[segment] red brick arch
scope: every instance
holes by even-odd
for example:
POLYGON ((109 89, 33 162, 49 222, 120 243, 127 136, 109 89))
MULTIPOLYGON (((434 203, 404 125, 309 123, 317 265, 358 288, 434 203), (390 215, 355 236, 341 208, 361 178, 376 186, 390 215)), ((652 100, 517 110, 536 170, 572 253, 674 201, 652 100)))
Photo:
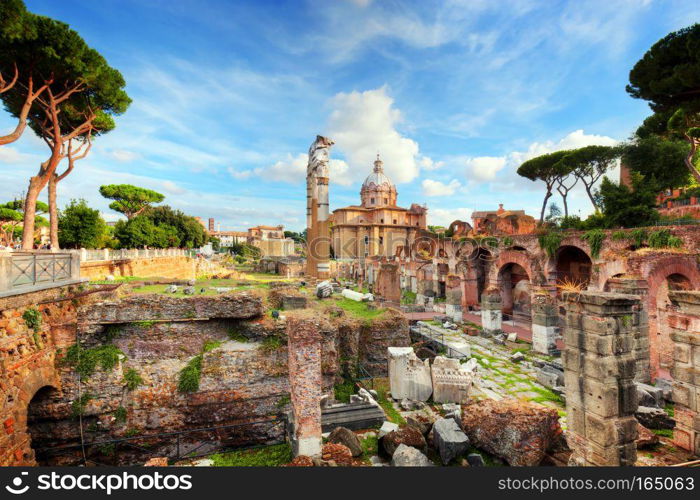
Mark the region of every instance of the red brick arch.
POLYGON ((489 282, 493 284, 497 283, 499 274, 506 265, 511 264, 516 264, 522 267, 527 272, 529 280, 533 284, 543 284, 543 275, 537 264, 535 259, 526 252, 514 250, 504 250, 498 254, 497 258, 491 265, 489 271, 489 282))
POLYGON ((659 354, 664 335, 664 325, 660 323, 658 304, 658 296, 660 287, 669 276, 676 274, 686 277, 690 282, 692 289, 700 289, 700 273, 695 255, 674 255, 661 258, 653 262, 641 272, 646 276, 648 285, 647 308, 649 318, 650 350, 650 365, 652 378, 656 378, 660 367, 660 361, 659 354), (661 337, 657 333, 661 331, 661 337))
POLYGON ((649 311, 651 312, 655 310, 657 306, 657 296, 660 287, 667 278, 675 273, 686 277, 691 283, 693 289, 700 289, 700 270, 694 256, 684 255, 677 255, 664 258, 654 262, 647 271, 647 281, 649 288, 649 311))

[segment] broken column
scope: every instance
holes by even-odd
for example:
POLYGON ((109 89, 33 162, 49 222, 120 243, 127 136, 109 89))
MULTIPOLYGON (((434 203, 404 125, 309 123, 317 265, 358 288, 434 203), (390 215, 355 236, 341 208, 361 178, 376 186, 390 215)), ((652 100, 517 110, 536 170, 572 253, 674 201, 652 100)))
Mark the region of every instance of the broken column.
POLYGON ((636 361, 635 370, 635 380, 639 382, 647 383, 651 381, 650 364, 650 343, 648 311, 647 312, 646 304, 648 293, 648 284, 645 279, 637 278, 610 278, 607 283, 607 288, 612 292, 638 296, 640 300, 638 327, 634 334, 634 356, 636 361))
POLYGON ((676 421, 673 436, 674 444, 696 455, 700 454, 700 291, 673 291, 668 293, 671 301, 679 306, 680 312, 669 315, 668 319, 673 343, 673 364, 671 370, 671 374, 673 378, 673 400, 675 404, 675 410, 674 417, 676 421))
POLYGON ((292 443, 295 456, 301 455, 312 456, 320 455, 322 446, 321 413, 320 401, 322 394, 321 348, 321 337, 318 324, 311 319, 289 316, 287 320, 289 382, 292 407, 292 443))
POLYGON ((462 289, 461 278, 456 275, 448 275, 446 279, 446 309, 445 314, 455 322, 462 322, 462 289))
POLYGON ((632 466, 636 461, 637 422, 634 416, 637 406, 636 387, 634 381, 635 360, 633 355, 635 323, 639 318, 635 313, 639 306, 639 300, 634 296, 602 292, 568 293, 563 296, 566 307, 566 326, 564 332, 565 349, 562 355, 564 370, 569 445, 573 451, 569 464, 591 466, 632 466))
POLYGON ((401 291, 398 265, 391 263, 381 263, 377 277, 376 285, 374 289, 376 294, 384 300, 393 303, 399 304, 401 300, 401 291))
POLYGON ((421 361, 415 354, 412 347, 388 347, 390 391, 393 399, 402 399, 406 398, 417 401, 427 401, 433 392, 431 374, 429 360, 421 361))
POLYGON ((497 288, 490 288, 482 294, 481 312, 482 320, 482 335, 489 337, 498 334, 502 332, 502 300, 499 292, 497 288))
POLYGON ((547 288, 543 287, 534 290, 532 294, 531 304, 532 322, 531 328, 532 332, 532 347, 535 352, 550 355, 556 348, 556 340, 559 335, 559 317, 557 300, 550 292, 547 288))
POLYGON ((431 369, 433 392, 433 401, 437 403, 465 403, 469 398, 475 374, 476 362, 474 358, 464 365, 461 364, 459 359, 447 358, 442 356, 438 356, 434 359, 431 369))

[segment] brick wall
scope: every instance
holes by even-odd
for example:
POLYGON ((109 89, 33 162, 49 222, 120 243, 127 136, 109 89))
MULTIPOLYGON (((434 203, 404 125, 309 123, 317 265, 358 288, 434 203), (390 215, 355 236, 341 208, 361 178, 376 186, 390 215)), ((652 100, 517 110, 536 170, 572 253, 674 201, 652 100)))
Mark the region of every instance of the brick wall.
POLYGON ((196 267, 196 259, 180 256, 171 257, 139 258, 124 260, 102 261, 90 261, 81 263, 81 277, 91 280, 104 280, 107 275, 112 275, 116 277, 128 277, 132 276, 186 279, 195 279, 196 267))

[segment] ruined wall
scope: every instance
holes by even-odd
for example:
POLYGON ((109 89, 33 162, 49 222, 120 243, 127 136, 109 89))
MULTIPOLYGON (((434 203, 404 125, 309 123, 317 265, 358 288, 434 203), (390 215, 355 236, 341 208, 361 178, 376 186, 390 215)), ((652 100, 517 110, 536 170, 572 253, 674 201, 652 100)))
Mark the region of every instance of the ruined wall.
POLYGON ((673 440, 676 445, 695 454, 700 456, 700 292, 686 292, 676 291, 669 294, 672 300, 679 306, 680 310, 669 316, 668 320, 671 331, 671 338, 674 344, 674 361, 671 373, 674 379, 673 386, 673 400, 676 404, 674 416, 677 424, 674 429, 673 440))
POLYGON ((0 430, 0 465, 34 465, 34 456, 27 428, 27 414, 30 403, 36 394, 44 387, 61 388, 61 380, 54 368, 57 349, 64 347, 72 342, 75 337, 76 313, 75 298, 82 290, 81 286, 76 285, 56 288, 0 299, 0 420, 3 424, 0 430), (33 324, 26 311, 38 311, 38 321, 33 324))
POLYGON ((154 277, 188 279, 195 279, 196 269, 196 259, 182 256, 174 256, 170 257, 140 258, 121 260, 97 261, 81 262, 81 277, 91 280, 104 280, 106 276, 111 275, 118 277, 154 277))
MULTIPOLYGON (((75 365, 63 362, 53 373, 56 390, 47 393, 34 404, 30 417, 31 433, 35 447, 42 449, 59 445, 73 445, 80 442, 79 413, 85 442, 91 443, 116 438, 257 421, 286 413, 290 406, 287 335, 284 322, 263 314, 263 300, 253 293, 177 298, 165 295, 109 296, 73 312, 73 333, 67 337, 66 346, 73 344, 77 331, 84 354, 110 345, 120 351, 118 362, 108 368, 96 367, 94 373, 79 379, 75 365), (178 389, 182 372, 199 355, 201 363, 199 386, 190 393, 178 389), (127 378, 135 373, 141 380, 134 388, 127 385, 127 378)), ((332 386, 341 379, 341 360, 348 366, 358 359, 369 370, 379 374, 386 373, 386 354, 388 345, 409 345, 408 326, 403 316, 387 310, 384 318, 370 323, 343 317, 327 317, 319 331, 321 347, 321 392, 332 394, 332 386)), ((281 439, 283 427, 246 429, 245 442, 262 442, 281 439)), ((75 453, 54 457, 40 455, 41 463, 75 464, 80 460, 76 448, 75 453)), ((166 452, 172 442, 154 437, 148 444, 151 450, 166 452)), ((115 463, 114 458, 97 450, 96 462, 115 463)), ((133 459, 139 452, 118 453, 118 460, 133 459)), ((215 442, 231 437, 212 432, 207 438, 215 442)), ((188 446, 187 439, 183 437, 182 446, 188 446)))

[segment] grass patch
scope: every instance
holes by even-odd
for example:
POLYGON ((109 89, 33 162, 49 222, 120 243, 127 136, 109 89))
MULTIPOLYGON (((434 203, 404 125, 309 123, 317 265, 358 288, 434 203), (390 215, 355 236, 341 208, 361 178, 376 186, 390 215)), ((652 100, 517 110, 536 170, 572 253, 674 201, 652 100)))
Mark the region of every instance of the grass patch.
POLYGON ((213 462, 213 466, 252 467, 277 467, 289 463, 292 459, 292 451, 290 445, 285 443, 258 449, 244 450, 212 455, 209 457, 213 462))
POLYGON ((352 317, 369 320, 378 318, 384 315, 385 311, 384 309, 370 309, 367 302, 359 302, 346 298, 336 299, 336 305, 340 307, 352 317))
POLYGON ((223 344, 223 341, 217 340, 209 340, 205 342, 203 349, 203 353, 206 353, 211 351, 217 348, 223 344))
POLYGON ((123 377, 123 381, 126 387, 129 391, 133 391, 140 385, 143 383, 143 379, 134 368, 128 368, 124 373, 123 377))
POLYGON ((279 337, 275 336, 269 336, 264 338, 257 348, 266 353, 271 353, 279 349, 283 346, 283 342, 279 337))
POLYGON ((235 327, 230 327, 227 332, 227 334, 229 339, 234 341, 243 343, 247 343, 249 339, 244 335, 235 327))
POLYGON ((178 391, 188 393, 196 392, 199 388, 199 384, 201 375, 202 353, 192 358, 182 370, 179 375, 178 386, 178 391))
POLYGON ((402 305, 411 305, 416 303, 417 293, 413 292, 409 290, 404 290, 401 297, 401 301, 400 301, 402 305))
POLYGON ((349 403, 351 395, 355 394, 355 383, 349 380, 346 380, 341 383, 334 386, 334 396, 337 401, 345 403, 349 403))
POLYGON ((377 401, 382 407, 386 414, 388 421, 401 425, 405 425, 406 421, 396 408, 393 406, 393 402, 387 397, 388 387, 388 379, 380 379, 374 378, 374 386, 378 396, 377 401))
POLYGON ((361 440, 361 446, 363 451, 362 458, 366 463, 369 463, 372 456, 378 455, 379 438, 375 435, 370 435, 361 440))
POLYGON ((652 432, 658 436, 669 438, 673 438, 673 430, 671 429, 650 429, 652 432))
POLYGON ((124 406, 119 406, 113 413, 113 415, 117 424, 121 424, 126 422, 127 416, 127 410, 124 406))
POLYGON ((93 398, 92 394, 88 393, 83 393, 82 395, 71 403, 71 412, 73 417, 81 416, 85 414, 85 410, 88 403, 93 398))
POLYGON ((667 414, 669 417, 674 418, 675 414, 675 412, 674 405, 671 403, 667 403, 664 408, 664 410, 667 414))

